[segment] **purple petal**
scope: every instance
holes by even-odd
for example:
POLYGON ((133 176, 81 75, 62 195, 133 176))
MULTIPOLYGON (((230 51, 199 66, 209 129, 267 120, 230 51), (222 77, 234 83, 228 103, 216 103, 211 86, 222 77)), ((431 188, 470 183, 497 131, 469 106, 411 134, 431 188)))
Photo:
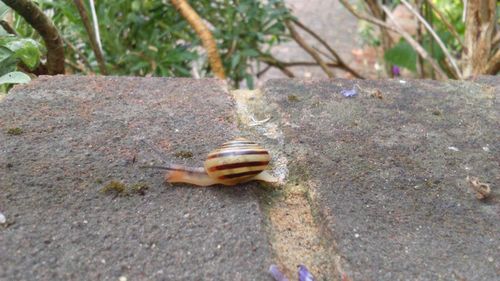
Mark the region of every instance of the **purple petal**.
POLYGON ((304 265, 299 265, 299 271, 298 273, 299 277, 299 281, 314 281, 314 277, 312 275, 304 265))
POLYGON ((353 97, 357 95, 357 92, 354 86, 351 90, 342 90, 341 93, 344 97, 353 97))
POLYGON ((273 265, 270 266, 269 271, 269 272, 273 277, 276 281, 289 281, 279 269, 278 266, 273 264, 273 265))
POLYGON ((395 78, 396 77, 400 76, 400 68, 398 66, 394 65, 393 67, 392 65, 392 72, 395 78))

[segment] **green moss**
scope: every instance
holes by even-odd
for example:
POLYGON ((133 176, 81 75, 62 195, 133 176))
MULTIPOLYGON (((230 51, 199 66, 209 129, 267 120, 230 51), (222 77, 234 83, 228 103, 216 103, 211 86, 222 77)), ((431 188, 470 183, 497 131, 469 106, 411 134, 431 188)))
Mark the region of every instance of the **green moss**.
POLYGON ((149 188, 147 184, 145 183, 137 183, 133 185, 132 185, 130 189, 131 189, 131 192, 136 193, 140 195, 145 195, 145 191, 149 188))
POLYGON ((436 109, 437 110, 435 110, 431 113, 436 116, 441 116, 442 114, 442 112, 441 111, 436 109))
POLYGON ((135 194, 144 195, 145 195, 145 192, 148 188, 147 184, 139 182, 132 185, 128 186, 120 181, 112 180, 101 189, 100 191, 107 194, 113 194, 121 196, 127 196, 135 194))
POLYGON ((20 135, 24 132, 23 131, 21 128, 15 127, 16 128, 11 128, 7 130, 7 134, 12 135, 20 135))
POLYGON ((299 100, 299 98, 295 95, 288 95, 288 101, 293 102, 298 102, 299 100))
POLYGON ((193 153, 189 151, 183 151, 185 150, 181 151, 180 151, 176 153, 175 154, 176 157, 186 159, 191 158, 193 157, 193 153))
POLYGON ((126 185, 118 181, 111 181, 101 189, 101 192, 106 193, 114 193, 118 195, 125 195, 127 194, 126 189, 126 185))

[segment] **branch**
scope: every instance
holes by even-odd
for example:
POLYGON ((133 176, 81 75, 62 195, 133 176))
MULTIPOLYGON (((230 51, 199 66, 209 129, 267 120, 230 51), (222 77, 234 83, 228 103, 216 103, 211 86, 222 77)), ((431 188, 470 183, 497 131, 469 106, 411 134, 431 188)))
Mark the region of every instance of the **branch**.
POLYGON ((285 20, 285 24, 289 30, 292 37, 307 53, 313 57, 313 58, 320 66, 327 75, 329 78, 333 78, 335 76, 333 74, 326 64, 321 58, 316 51, 309 46, 305 41, 297 32, 289 20, 285 20))
MULTIPOLYGON (((385 22, 385 16, 383 11, 380 6, 379 2, 376 0, 368 0, 364 1, 373 16, 385 22)), ((387 52, 391 48, 393 44, 392 39, 389 34, 388 30, 381 26, 378 26, 379 30, 380 30, 383 53, 387 52)), ((394 74, 392 70, 393 64, 386 62, 384 62, 384 66, 386 74, 391 77, 394 77, 394 74)))
POLYGON ((467 6, 466 19, 465 42, 466 46, 464 59, 465 65, 463 70, 465 78, 481 74, 486 74, 486 70, 491 63, 490 58, 492 54, 492 44, 496 27, 496 0, 478 0, 476 1, 468 1, 467 6))
MULTIPOLYGON (((394 25, 395 31, 401 35, 415 50, 419 55, 430 63, 433 68, 438 74, 441 79, 447 79, 447 76, 436 61, 431 57, 428 53, 418 42, 413 39, 411 35, 404 31, 393 17, 391 13, 387 7, 382 6, 382 8, 388 17, 394 25)), ((345 0, 340 0, 343 1, 345 0)))
MULTIPOLYGON (((258 58, 260 61, 264 62, 269 65, 277 68, 283 72, 284 74, 290 78, 296 77, 295 76, 291 71, 287 69, 284 63, 278 60, 273 57, 269 56, 262 56, 258 58)), ((265 69, 265 71, 262 71, 257 74, 257 76, 259 76, 263 74, 264 72, 268 70, 269 69, 265 69)))
POLYGON ((387 23, 376 18, 368 15, 362 14, 355 10, 353 6, 350 6, 352 5, 348 3, 348 0, 340 0, 344 7, 350 11, 353 15, 360 19, 385 28, 392 31, 399 33, 399 29, 396 28, 388 24, 387 23))
POLYGON ((442 41, 432 28, 422 16, 414 9, 412 5, 411 5, 405 0, 401 0, 401 1, 409 10, 411 12, 415 15, 431 34, 433 36, 440 47, 452 65, 456 75, 460 78, 461 80, 462 76, 460 69, 459 69, 455 60, 450 54, 448 50, 442 41))
POLYGON ((0 20, 0 24, 6 32, 10 34, 18 36, 16 35, 18 35, 16 31, 10 26, 8 22, 4 20, 0 20))
POLYGON ((337 65, 340 69, 341 68, 350 73, 356 77, 361 79, 365 78, 351 68, 345 63, 331 46, 323 39, 316 33, 299 21, 294 19, 293 22, 298 26, 308 33, 321 43, 331 54, 335 59, 329 58, 333 61, 337 60, 337 65))
POLYGON ((218 51, 216 43, 211 33, 202 20, 193 8, 188 4, 186 0, 171 0, 172 3, 196 32, 200 38, 205 49, 206 49, 210 65, 213 72, 215 76, 221 79, 225 79, 225 75, 223 66, 218 51))
POLYGON ((101 74, 107 75, 107 72, 104 57, 102 51, 99 47, 96 37, 96 34, 92 28, 89 20, 88 15, 82 0, 74 0, 73 2, 77 8, 84 26, 87 32, 90 42, 91 47, 96 57, 101 74))
POLYGON ((79 64, 81 64, 85 65, 84 68, 86 67, 86 69, 85 73, 93 73, 92 68, 90 64, 85 55, 80 52, 71 42, 65 39, 64 38, 64 42, 68 49, 68 50, 73 51, 78 57, 76 58, 84 62, 79 64))
POLYGON ((425 0, 427 4, 431 6, 431 8, 435 11, 438 16, 446 26, 451 32, 452 34, 457 40, 462 48, 462 50, 465 46, 465 44, 464 42, 461 38, 456 29, 445 17, 443 14, 436 6, 432 1, 426 0, 425 0))
POLYGON ((36 4, 29 0, 1 0, 7 5, 22 16, 41 36, 45 43, 47 50, 47 67, 49 75, 64 74, 64 50, 63 41, 57 29, 52 22, 39 8, 36 4))
POLYGON ((486 74, 490 74, 494 75, 498 73, 500 70, 500 50, 497 50, 496 52, 491 58, 486 66, 485 73, 486 74))

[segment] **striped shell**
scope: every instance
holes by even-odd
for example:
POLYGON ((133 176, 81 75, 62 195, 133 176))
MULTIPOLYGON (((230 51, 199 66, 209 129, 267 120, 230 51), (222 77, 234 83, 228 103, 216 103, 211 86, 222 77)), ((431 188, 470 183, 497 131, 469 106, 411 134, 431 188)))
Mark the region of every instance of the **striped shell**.
POLYGON ((240 138, 224 143, 220 148, 215 150, 208 154, 207 158, 204 164, 206 173, 212 178, 229 183, 236 183, 245 181, 257 175, 263 171, 268 167, 270 160, 270 155, 268 151, 254 142, 241 138, 240 138))

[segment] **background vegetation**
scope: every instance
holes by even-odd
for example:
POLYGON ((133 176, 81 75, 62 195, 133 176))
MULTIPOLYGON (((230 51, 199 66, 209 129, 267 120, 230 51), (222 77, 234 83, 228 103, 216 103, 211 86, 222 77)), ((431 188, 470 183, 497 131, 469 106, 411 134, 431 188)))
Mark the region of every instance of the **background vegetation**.
MULTIPOLYGON (((184 13, 179 13, 179 3, 187 5, 188 1, 143 0, 89 1, 64 1, 40 0, 34 2, 58 31, 64 43, 64 69, 66 73, 151 76, 203 77, 212 75, 211 56, 195 26, 184 13)), ((499 3, 492 0, 470 1, 464 17, 464 8, 461 0, 410 1, 379 1, 373 0, 361 1, 354 8, 349 1, 340 0, 348 10, 362 20, 360 33, 366 44, 382 49, 383 57, 386 64, 387 76, 398 75, 400 68, 405 68, 418 77, 448 78, 461 79, 483 73, 496 74, 500 69, 499 3), (392 20, 392 13, 400 5, 414 8, 415 28, 413 33, 398 27, 397 20, 392 20), (479 48, 483 53, 483 65, 475 66, 473 60, 477 60, 473 51, 479 48), (489 18, 474 18, 474 9, 486 9, 489 18), (491 34, 473 34, 472 21, 491 34), (474 35, 483 36, 487 46, 466 39, 474 35), (434 37, 426 24, 436 33, 434 37)), ((289 68, 298 65, 319 65, 328 77, 334 76, 330 68, 340 68, 359 78, 364 78, 344 62, 334 49, 317 34, 298 20, 285 6, 283 0, 217 0, 189 1, 196 14, 200 16, 216 43, 216 53, 220 58, 224 72, 236 88, 244 83, 252 89, 255 78, 271 67, 279 68, 288 77, 295 76, 289 68), (311 61, 285 62, 274 57, 270 51, 272 47, 292 39, 311 56, 311 61), (306 32, 316 40, 314 44, 308 43, 302 36, 306 32)), ((47 58, 50 53, 49 45, 29 22, 29 16, 21 16, 17 8, 13 12, 9 7, 16 3, 32 1, 0 1, 0 86, 5 91, 8 84, 25 82, 35 75, 51 73, 51 67, 47 58)))

